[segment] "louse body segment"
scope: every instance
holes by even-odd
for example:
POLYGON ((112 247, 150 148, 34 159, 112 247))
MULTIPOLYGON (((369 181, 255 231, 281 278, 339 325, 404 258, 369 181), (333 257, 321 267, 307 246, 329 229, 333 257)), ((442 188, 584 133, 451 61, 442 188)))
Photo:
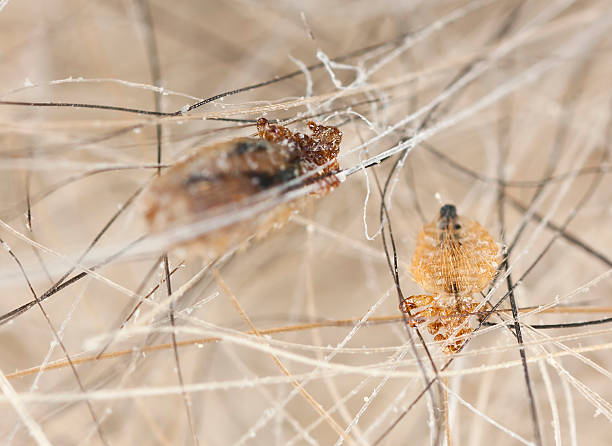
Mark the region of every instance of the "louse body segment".
POLYGON ((399 309, 412 315, 411 326, 427 323, 427 330, 433 335, 435 341, 448 341, 443 351, 453 354, 461 348, 465 340, 448 340, 452 336, 458 337, 468 334, 472 331, 468 320, 479 304, 474 301, 473 296, 483 290, 495 276, 500 260, 500 248, 483 226, 474 220, 457 215, 455 206, 447 204, 441 208, 438 217, 420 230, 410 272, 414 279, 429 295, 411 296, 403 300, 399 309))
POLYGON ((240 247, 250 239, 263 237, 271 229, 283 225, 292 213, 301 207, 303 199, 283 200, 283 194, 308 185, 314 185, 310 195, 324 196, 340 183, 335 175, 339 170, 337 160, 342 134, 336 127, 330 127, 308 122, 312 135, 296 133, 283 126, 270 124, 266 119, 260 118, 257 123, 258 138, 237 138, 201 148, 196 154, 176 164, 154 180, 144 195, 144 214, 151 232, 155 233, 207 219, 229 215, 249 205, 268 200, 274 200, 278 203, 263 211, 196 236, 183 244, 186 248, 210 259, 217 257, 232 247, 240 247))

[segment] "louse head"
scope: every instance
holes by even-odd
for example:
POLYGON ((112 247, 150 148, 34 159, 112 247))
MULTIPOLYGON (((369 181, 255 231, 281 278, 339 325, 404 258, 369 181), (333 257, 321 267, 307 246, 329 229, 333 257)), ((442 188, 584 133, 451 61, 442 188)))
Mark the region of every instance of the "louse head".
POLYGON ((440 209, 438 221, 438 229, 446 231, 451 231, 453 232, 461 229, 461 224, 459 223, 456 208, 453 204, 444 204, 440 209))
POLYGON ((440 218, 443 219, 449 219, 456 218, 457 216, 456 208, 454 205, 450 204, 444 204, 440 209, 440 218))

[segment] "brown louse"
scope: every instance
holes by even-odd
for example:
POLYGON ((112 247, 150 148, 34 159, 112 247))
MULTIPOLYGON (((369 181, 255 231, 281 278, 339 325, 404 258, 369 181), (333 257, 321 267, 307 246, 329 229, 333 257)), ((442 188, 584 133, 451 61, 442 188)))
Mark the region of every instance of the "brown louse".
POLYGON ((310 195, 324 196, 340 184, 335 174, 340 170, 337 161, 342 135, 336 127, 319 125, 309 120, 307 124, 312 133, 308 135, 294 132, 283 126, 271 124, 263 117, 257 121, 258 138, 243 137, 203 147, 190 157, 174 165, 151 183, 143 198, 144 214, 151 232, 156 233, 207 219, 229 215, 244 208, 245 204, 259 203, 268 200, 274 200, 280 203, 251 216, 198 235, 180 244, 191 252, 212 259, 217 257, 233 247, 240 247, 252 238, 261 238, 273 228, 281 227, 293 212, 299 209, 303 199, 286 200, 282 195, 301 187, 314 185, 310 195), (300 181, 293 181, 305 175, 300 181))
POLYGON ((447 204, 441 207, 438 217, 420 230, 410 272, 414 279, 429 295, 416 295, 405 298, 400 305, 400 310, 411 315, 410 325, 415 326, 427 323, 427 328, 437 342, 445 342, 444 352, 451 353, 459 351, 464 343, 465 339, 449 339, 465 336, 473 331, 468 319, 478 306, 472 297, 487 286, 495 276, 500 260, 500 248, 485 228, 476 221, 462 216, 458 216, 454 205, 447 204))

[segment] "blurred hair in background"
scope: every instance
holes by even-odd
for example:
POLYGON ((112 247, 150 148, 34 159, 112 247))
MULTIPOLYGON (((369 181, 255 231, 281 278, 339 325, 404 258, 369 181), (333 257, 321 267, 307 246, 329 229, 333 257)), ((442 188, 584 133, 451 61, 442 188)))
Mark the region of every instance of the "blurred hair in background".
MULTIPOLYGON (((304 444, 607 445, 612 417, 611 357, 612 227, 610 140, 612 133, 612 11, 605 0, 581 1, 243 1, 220 2, 139 0, 93 2, 0 0, 0 240, 0 371, 0 436, 3 444, 105 444, 300 445, 304 444), (340 186, 323 198, 312 199, 282 227, 227 253, 214 263, 176 245, 178 241, 216 232, 226 222, 255 218, 249 207, 229 202, 229 212, 158 234, 148 234, 140 192, 169 166, 213 143, 256 135, 255 122, 262 116, 305 134, 308 119, 342 130, 340 186), (477 296, 479 320, 460 353, 447 355, 422 325, 418 333, 398 311, 399 298, 424 293, 409 274, 419 227, 435 218, 444 203, 453 203, 460 215, 479 221, 503 248, 506 260, 493 283, 477 296)), ((287 190, 260 199, 266 207, 282 206, 287 190)), ((298 184, 292 193, 308 195, 298 184)))

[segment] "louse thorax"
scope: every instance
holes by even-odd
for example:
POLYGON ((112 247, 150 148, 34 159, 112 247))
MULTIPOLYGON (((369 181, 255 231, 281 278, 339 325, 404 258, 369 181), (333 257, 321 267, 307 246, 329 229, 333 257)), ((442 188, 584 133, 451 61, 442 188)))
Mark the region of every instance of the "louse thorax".
POLYGON ((411 267, 411 272, 415 281, 427 292, 441 298, 456 296, 467 298, 484 289, 494 277, 498 267, 500 251, 498 246, 485 228, 474 220, 457 215, 455 205, 446 205, 441 208, 438 216, 419 231, 417 243, 411 267))
POLYGON ((337 128, 307 123, 313 132, 311 136, 293 132, 283 126, 273 125, 261 117, 257 124, 259 138, 243 137, 203 147, 190 157, 174 165, 153 181, 145 192, 142 200, 145 218, 153 234, 213 219, 223 222, 226 216, 231 220, 232 215, 248 207, 266 202, 272 204, 228 224, 216 224, 177 244, 205 257, 214 258, 233 247, 240 247, 250 239, 263 237, 272 229, 283 225, 292 213, 300 208, 304 198, 285 199, 287 193, 305 186, 316 186, 310 193, 317 196, 325 195, 340 183, 334 174, 339 170, 336 159, 342 134, 337 128), (303 175, 330 161, 323 171, 299 180, 303 175), (322 155, 321 159, 311 156, 315 152, 322 155))

